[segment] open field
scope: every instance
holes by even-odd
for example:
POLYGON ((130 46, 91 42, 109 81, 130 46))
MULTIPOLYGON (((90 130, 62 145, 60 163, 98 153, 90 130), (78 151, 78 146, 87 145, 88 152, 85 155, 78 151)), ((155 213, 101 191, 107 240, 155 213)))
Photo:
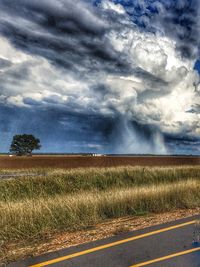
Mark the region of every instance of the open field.
MULTIPOLYGON (((34 242, 40 244, 48 237, 66 232, 70 232, 84 230, 110 219, 122 218, 126 216, 138 216, 161 213, 179 210, 195 209, 200 207, 200 165, 198 166, 176 166, 154 167, 135 166, 104 168, 86 168, 74 169, 44 168, 10 169, 6 168, 0 170, 0 177, 12 173, 21 176, 8 179, 0 179, 0 238, 2 246, 0 257, 10 261, 10 257, 6 258, 7 252, 6 248, 23 241, 27 246, 34 242)), ((25 160, 21 157, 19 160, 25 160)))
POLYGON ((102 156, 98 157, 90 156, 82 156, 48 155, 38 155, 40 156, 26 157, 18 157, 0 156, 0 169, 6 168, 10 169, 33 168, 41 167, 42 168, 76 168, 99 167, 106 167, 129 166, 165 166, 188 165, 200 165, 200 157, 190 156, 102 156))

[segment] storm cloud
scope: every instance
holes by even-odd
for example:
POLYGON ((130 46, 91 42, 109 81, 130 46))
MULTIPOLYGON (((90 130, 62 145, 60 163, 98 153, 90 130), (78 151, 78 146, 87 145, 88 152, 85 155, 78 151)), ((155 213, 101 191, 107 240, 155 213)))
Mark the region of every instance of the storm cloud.
POLYGON ((193 152, 199 154, 194 145, 199 142, 200 136, 199 103, 200 103, 199 74, 194 68, 195 63, 199 55, 199 22, 197 16, 199 9, 198 1, 168 1, 135 1, 82 1, 56 0, 58 1, 0 0, 0 91, 1 129, 4 142, 3 151, 7 150, 9 142, 5 137, 20 132, 32 132, 42 139, 43 151, 71 152, 88 151, 97 151, 111 153, 186 153, 193 152), (176 149, 173 148, 173 139, 176 145, 176 149))
POLYGON ((114 50, 107 37, 106 34, 110 29, 110 21, 117 28, 114 22, 114 18, 105 18, 101 12, 98 13, 92 6, 81 1, 60 0, 56 1, 51 1, 47 0, 41 1, 24 1, 26 0, 14 1, 0 1, 0 5, 1 25, 0 30, 1 34, 11 41, 14 46, 30 54, 39 55, 48 59, 52 63, 63 67, 69 71, 81 71, 85 66, 91 70, 99 70, 99 68, 109 71, 125 71, 128 63, 122 55, 114 50))
POLYGON ((200 2, 197 0, 179 0, 175 1, 171 0, 167 1, 163 0, 138 0, 134 1, 120 0, 115 0, 115 3, 119 3, 123 5, 129 15, 136 24, 142 29, 147 30, 151 32, 158 32, 162 35, 167 36, 174 40, 176 43, 176 49, 180 52, 183 57, 197 59, 200 55, 200 2))

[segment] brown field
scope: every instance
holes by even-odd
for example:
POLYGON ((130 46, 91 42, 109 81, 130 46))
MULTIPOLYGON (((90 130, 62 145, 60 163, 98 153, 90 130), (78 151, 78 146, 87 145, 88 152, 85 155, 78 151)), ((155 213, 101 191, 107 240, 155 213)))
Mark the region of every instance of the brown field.
POLYGON ((200 157, 190 156, 96 156, 98 157, 90 156, 70 156, 62 155, 58 156, 54 155, 35 155, 31 157, 20 157, 12 156, 14 157, 4 156, 0 156, 0 169, 11 169, 34 168, 64 168, 68 169, 75 168, 99 167, 103 167, 105 168, 109 167, 126 166, 167 166, 196 165, 200 165, 200 157))

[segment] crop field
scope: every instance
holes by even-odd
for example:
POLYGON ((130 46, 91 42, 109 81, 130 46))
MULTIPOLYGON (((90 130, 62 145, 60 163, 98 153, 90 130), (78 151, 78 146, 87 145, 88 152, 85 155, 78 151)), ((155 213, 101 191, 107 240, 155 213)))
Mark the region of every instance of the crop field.
POLYGON ((91 156, 65 156, 61 155, 59 156, 47 155, 41 156, 24 157, 20 157, 12 156, 14 157, 4 156, 0 156, 0 169, 4 169, 6 168, 10 169, 33 168, 46 168, 68 168, 66 169, 75 168, 100 167, 104 167, 131 166, 164 166, 187 165, 200 165, 200 157, 188 156, 97 156, 99 157, 91 156))

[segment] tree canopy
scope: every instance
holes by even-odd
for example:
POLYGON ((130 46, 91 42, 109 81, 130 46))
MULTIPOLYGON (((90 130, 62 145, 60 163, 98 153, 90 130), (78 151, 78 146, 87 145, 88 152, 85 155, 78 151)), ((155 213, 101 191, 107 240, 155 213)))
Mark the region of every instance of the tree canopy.
POLYGON ((40 141, 40 140, 32 135, 24 134, 20 135, 15 135, 13 138, 10 148, 10 152, 17 155, 21 156, 22 155, 31 155, 33 150, 38 150, 41 148, 40 141))

